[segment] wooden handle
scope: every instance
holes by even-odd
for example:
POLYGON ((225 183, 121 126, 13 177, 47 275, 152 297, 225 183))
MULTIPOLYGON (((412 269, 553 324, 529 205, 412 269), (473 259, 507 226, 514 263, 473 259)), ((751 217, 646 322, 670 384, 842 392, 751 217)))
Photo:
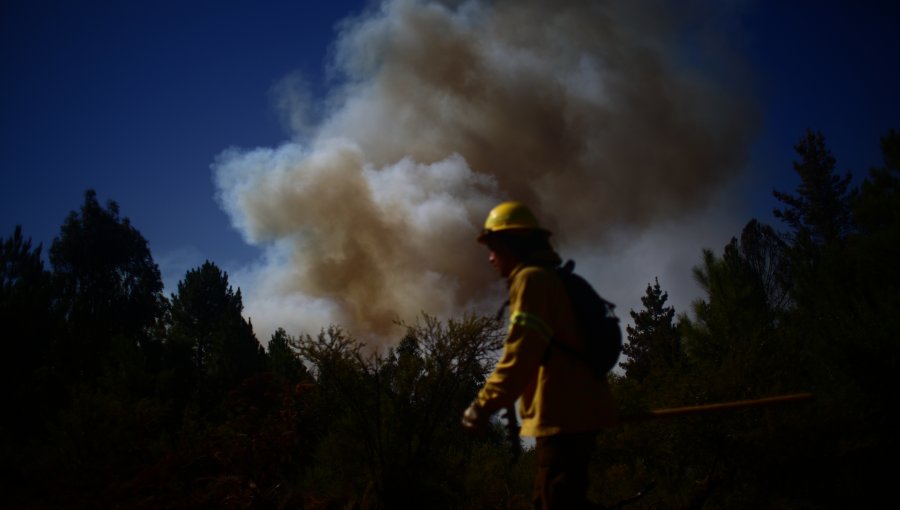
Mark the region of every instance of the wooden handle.
POLYGON ((748 400, 744 400, 720 403, 653 410, 620 416, 619 423, 630 423, 646 421, 661 418, 697 414, 720 411, 741 409, 807 401, 812 399, 814 395, 810 393, 799 393, 748 400))

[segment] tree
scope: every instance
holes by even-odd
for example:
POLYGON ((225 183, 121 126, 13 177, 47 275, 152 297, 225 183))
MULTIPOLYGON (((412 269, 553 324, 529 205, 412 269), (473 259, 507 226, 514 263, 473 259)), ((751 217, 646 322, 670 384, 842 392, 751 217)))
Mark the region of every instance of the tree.
POLYGON ((47 349, 52 331, 52 294, 50 273, 45 270, 41 255, 42 245, 32 249, 31 239, 23 238, 21 226, 17 226, 12 236, 0 243, 0 323, 4 328, 3 343, 3 365, 0 376, 4 377, 3 389, 9 389, 11 385, 25 384, 24 378, 32 370, 44 362, 48 354, 47 349))
POLYGON ((754 282, 764 297, 767 309, 772 312, 783 310, 789 303, 788 291, 790 276, 790 269, 788 257, 788 247, 782 238, 771 226, 761 223, 754 219, 747 223, 742 231, 739 244, 734 239, 726 249, 726 256, 731 257, 735 264, 743 267, 742 274, 754 282))
MULTIPOLYGON (((851 239, 851 256, 857 261, 852 264, 858 272, 853 281, 861 312, 870 312, 873 325, 883 325, 887 322, 896 325, 896 312, 898 301, 896 292, 884 292, 885 289, 896 289, 900 284, 900 267, 896 262, 900 257, 900 133, 892 130, 881 140, 884 162, 883 167, 870 169, 869 174, 862 183, 858 194, 852 204, 855 220, 860 227, 860 232, 851 239)), ((878 326, 882 333, 897 330, 878 326)))
POLYGON ((127 218, 120 218, 118 205, 111 200, 104 209, 99 205, 94 190, 87 190, 81 211, 70 213, 52 244, 49 255, 63 313, 69 329, 57 352, 59 362, 73 380, 95 381, 101 374, 121 378, 142 364, 139 348, 150 349, 155 340, 153 334, 154 328, 164 309, 163 285, 158 267, 154 262, 146 241, 127 218))
POLYGON ((781 245, 776 234, 769 228, 752 219, 743 229, 740 241, 734 237, 724 249, 722 257, 718 258, 709 250, 703 250, 703 264, 694 269, 695 279, 706 294, 706 298, 694 302, 695 320, 682 319, 685 345, 691 361, 721 376, 719 387, 727 398, 741 397, 750 389, 749 395, 758 394, 778 371, 774 369, 774 351, 778 346, 776 330, 779 323, 779 307, 783 301, 783 292, 779 290, 785 263, 781 245))
POLYGON ((309 376, 308 371, 299 356, 297 349, 297 340, 291 336, 282 328, 278 328, 272 335, 267 347, 269 368, 275 375, 286 381, 296 383, 306 380, 309 376))
MULTIPOLYGON (((797 235, 796 223, 788 223, 796 229, 791 248, 790 303, 779 329, 780 342, 791 354, 794 362, 783 378, 804 381, 816 391, 818 398, 815 422, 829 424, 811 429, 795 443, 811 445, 807 450, 816 455, 816 463, 807 469, 818 486, 841 488, 822 492, 836 506, 868 507, 867 495, 876 493, 890 482, 889 475, 874 467, 893 461, 900 450, 892 422, 896 422, 895 396, 900 387, 891 375, 900 369, 900 351, 896 340, 900 324, 896 312, 899 305, 895 290, 900 284, 900 272, 897 268, 900 242, 900 137, 892 130, 882 140, 884 167, 871 169, 858 190, 847 192, 849 178, 831 175, 828 165, 820 165, 817 183, 818 220, 804 222, 805 231, 814 232, 808 225, 819 224, 818 234, 797 235)), ((813 186, 804 179, 797 193, 807 193, 813 186)))
POLYGON ((841 376, 839 389, 846 392, 846 412, 859 430, 857 441, 871 444, 871 458, 893 459, 900 449, 893 426, 898 412, 893 404, 900 384, 892 375, 900 371, 900 316, 896 313, 900 306, 900 268, 896 262, 900 257, 900 133, 892 129, 881 139, 883 166, 870 169, 852 203, 855 221, 860 231, 848 239, 847 250, 835 255, 828 272, 821 271, 819 293, 837 289, 814 303, 825 312, 816 318, 819 325, 807 324, 808 328, 824 337, 828 345, 828 369, 841 376))
POLYGON ((835 174, 835 159, 831 152, 826 148, 824 136, 819 132, 807 130, 806 134, 794 148, 800 157, 800 161, 794 162, 793 167, 801 179, 796 195, 774 190, 773 195, 787 207, 780 209, 774 209, 774 215, 792 227, 795 242, 809 242, 816 246, 829 246, 843 241, 852 229, 851 217, 849 204, 852 194, 847 190, 852 176, 848 171, 843 177, 835 174))
MULTIPOLYGON (((49 259, 52 268, 49 305, 30 327, 36 331, 53 324, 48 348, 40 368, 30 382, 36 390, 42 385, 53 390, 53 412, 49 413, 39 441, 33 443, 28 467, 45 480, 62 479, 89 492, 103 485, 106 474, 128 472, 154 454, 155 410, 149 401, 154 387, 150 359, 157 351, 159 322, 165 309, 161 278, 146 241, 128 219, 120 217, 118 204, 111 201, 104 208, 99 204, 94 190, 87 190, 81 207, 67 216, 50 248, 49 259)), ((35 252, 30 257, 31 271, 38 270, 39 255, 35 252)))
MULTIPOLYGON (((616 383, 622 408, 627 412, 635 407, 634 401, 655 407, 721 402, 797 391, 796 380, 789 372, 801 361, 786 351, 780 332, 784 259, 782 242, 772 229, 753 220, 745 226, 739 238, 732 238, 719 258, 710 250, 703 250, 702 264, 694 269, 694 276, 706 295, 693 303, 694 318, 681 314, 677 326, 684 352, 676 371, 659 362, 638 386, 626 377, 616 383)), ((750 413, 727 413, 645 424, 618 432, 614 442, 624 445, 615 456, 638 478, 658 480, 662 498, 659 506, 679 508, 756 508, 769 506, 782 495, 776 486, 790 466, 795 469, 797 456, 797 425, 778 416, 750 413), (780 443, 784 443, 777 455, 771 450, 780 443), (695 483, 698 478, 706 480, 702 486, 695 483)), ((661 289, 648 288, 649 309, 664 310, 661 289)), ((672 315, 660 313, 655 319, 667 325, 672 315)), ((607 468, 607 476, 618 472, 607 468)))
POLYGON ((681 359, 681 343, 679 333, 674 323, 675 312, 674 308, 665 306, 668 296, 661 288, 657 278, 653 286, 648 284, 645 295, 641 299, 645 308, 639 312, 631 311, 630 315, 634 321, 634 326, 626 326, 628 340, 622 350, 628 358, 619 365, 625 369, 626 377, 641 381, 647 378, 651 372, 673 368, 681 359))
POLYGON ((240 289, 234 291, 228 282, 227 274, 210 261, 206 261, 202 266, 188 271, 171 298, 171 325, 167 345, 171 365, 183 365, 184 356, 189 356, 193 375, 189 384, 198 384, 204 399, 211 399, 209 403, 220 402, 226 391, 235 387, 247 377, 262 370, 265 362, 265 352, 256 338, 251 325, 242 315, 243 307, 240 289))
POLYGON ((466 437, 459 425, 460 413, 471 401, 490 369, 502 341, 500 323, 489 319, 471 318, 443 323, 427 316, 408 328, 399 345, 383 353, 366 354, 361 343, 333 327, 313 338, 308 335, 300 338, 301 354, 309 363, 315 378, 314 397, 321 437, 308 484, 311 489, 344 506, 351 502, 363 508, 401 508, 405 501, 416 500, 427 506, 443 505, 454 508, 463 508, 475 501, 483 508, 499 508, 510 494, 515 462, 504 431, 495 426, 484 439, 466 437), (467 489, 477 491, 483 498, 475 500, 467 489))
POLYGON ((0 322, 4 331, 0 343, 3 354, 0 358, 0 406, 6 410, 0 425, 3 443, 21 442, 23 434, 32 435, 42 428, 52 409, 59 404, 55 381, 47 366, 51 341, 56 334, 59 323, 54 307, 50 273, 45 268, 41 257, 42 245, 32 248, 31 239, 24 239, 21 227, 17 225, 12 236, 0 242, 0 322))
POLYGON ((890 235, 895 234, 900 230, 900 133, 892 129, 881 140, 884 163, 883 167, 870 169, 867 177, 861 185, 860 192, 855 198, 852 204, 854 219, 864 233, 871 234, 885 233, 890 235))

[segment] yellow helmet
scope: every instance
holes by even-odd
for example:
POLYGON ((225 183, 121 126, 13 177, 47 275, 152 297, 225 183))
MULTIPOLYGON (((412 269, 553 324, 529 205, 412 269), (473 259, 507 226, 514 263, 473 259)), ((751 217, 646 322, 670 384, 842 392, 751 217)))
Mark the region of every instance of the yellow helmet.
POLYGON ((488 236, 495 233, 505 231, 536 231, 548 236, 550 232, 539 225, 538 221, 529 208, 520 202, 512 201, 508 201, 499 204, 492 209, 486 218, 482 232, 477 238, 478 242, 484 243, 488 236))

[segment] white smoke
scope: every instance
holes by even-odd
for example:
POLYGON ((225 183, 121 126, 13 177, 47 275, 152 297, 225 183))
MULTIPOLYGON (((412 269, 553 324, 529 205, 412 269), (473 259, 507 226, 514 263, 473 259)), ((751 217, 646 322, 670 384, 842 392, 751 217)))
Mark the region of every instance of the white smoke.
MULTIPOLYGON (((725 85, 715 65, 689 66, 685 53, 683 16, 675 17, 663 2, 544 1, 444 2, 393 0, 340 26, 333 66, 342 83, 323 104, 329 105, 319 123, 309 122, 315 109, 288 81, 282 98, 296 138, 276 148, 223 152, 214 165, 220 203, 249 242, 265 246, 269 253, 259 265, 240 275, 248 314, 261 332, 280 326, 311 333, 334 322, 359 336, 390 337, 394 320, 413 320, 421 312, 447 317, 469 310, 492 313, 499 287, 474 239, 488 210, 503 198, 525 200, 551 230, 559 251, 615 257, 649 245, 646 236, 661 219, 671 222, 703 210, 741 169, 750 133, 749 106, 741 95, 725 85), (622 232, 634 234, 637 244, 621 240, 622 232)), ((702 18, 690 18, 692 34, 700 34, 702 18)))

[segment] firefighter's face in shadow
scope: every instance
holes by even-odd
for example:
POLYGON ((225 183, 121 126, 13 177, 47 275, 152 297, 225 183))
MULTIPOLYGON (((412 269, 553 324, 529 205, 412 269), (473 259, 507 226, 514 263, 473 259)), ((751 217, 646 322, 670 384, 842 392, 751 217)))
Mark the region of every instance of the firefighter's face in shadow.
POLYGON ((505 278, 508 277, 519 261, 513 254, 511 250, 504 244, 500 242, 488 242, 489 253, 488 258, 489 263, 496 269, 499 275, 505 278))

